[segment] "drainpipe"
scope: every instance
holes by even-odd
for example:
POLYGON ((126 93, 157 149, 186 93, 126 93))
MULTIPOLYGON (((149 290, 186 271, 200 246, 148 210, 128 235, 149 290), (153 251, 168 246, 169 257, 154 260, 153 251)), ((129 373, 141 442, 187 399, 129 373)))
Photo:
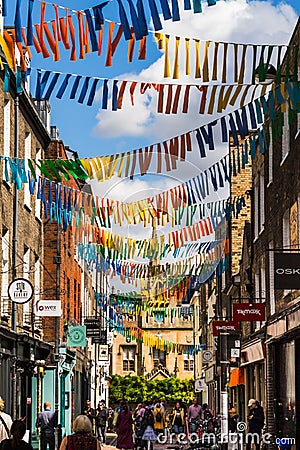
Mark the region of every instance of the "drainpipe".
MULTIPOLYGON (((59 372, 60 368, 60 357, 59 353, 60 343, 60 317, 55 317, 55 346, 54 357, 56 365, 55 380, 55 411, 57 419, 57 423, 60 423, 59 416, 59 406, 60 376, 59 372)), ((57 254, 55 259, 56 267, 56 296, 57 300, 60 300, 60 276, 61 254, 60 250, 61 240, 61 232, 59 223, 57 223, 57 254)), ((55 449, 57 450, 60 445, 60 427, 56 426, 55 429, 55 449)))
MULTIPOLYGON (((17 277, 17 254, 18 232, 18 192, 17 185, 15 182, 14 185, 13 216, 13 225, 12 248, 12 280, 15 280, 17 277)), ((12 391, 13 419, 17 419, 17 372, 16 368, 17 362, 17 339, 14 342, 14 354, 12 370, 12 391)), ((19 158, 19 142, 18 144, 19 136, 19 94, 16 94, 14 102, 14 158, 19 158)), ((17 329, 17 304, 14 302, 12 302, 12 329, 15 333, 17 329)))

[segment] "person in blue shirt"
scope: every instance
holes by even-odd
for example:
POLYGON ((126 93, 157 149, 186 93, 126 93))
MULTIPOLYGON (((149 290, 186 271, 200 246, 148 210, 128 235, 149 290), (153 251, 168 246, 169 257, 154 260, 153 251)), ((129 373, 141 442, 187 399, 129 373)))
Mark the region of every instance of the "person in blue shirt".
POLYGON ((48 402, 44 402, 44 411, 40 412, 38 415, 36 423, 36 427, 41 429, 41 450, 47 450, 49 445, 49 450, 55 450, 55 428, 57 424, 57 414, 51 411, 51 404, 48 402))

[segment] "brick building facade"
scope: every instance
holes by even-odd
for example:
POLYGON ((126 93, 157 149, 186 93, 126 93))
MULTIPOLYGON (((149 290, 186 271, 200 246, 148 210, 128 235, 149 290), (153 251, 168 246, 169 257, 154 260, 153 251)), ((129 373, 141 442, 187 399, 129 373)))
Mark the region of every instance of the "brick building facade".
POLYGON ((26 416, 27 428, 30 429, 34 423, 37 412, 41 407, 41 379, 39 375, 39 361, 43 361, 49 353, 50 347, 44 340, 42 321, 35 314, 35 305, 43 296, 43 264, 44 242, 41 203, 38 199, 30 195, 28 183, 16 193, 16 186, 7 177, 5 168, 6 164, 9 173, 9 162, 4 158, 13 158, 18 148, 18 157, 36 160, 44 157, 44 152, 50 141, 49 133, 31 99, 25 90, 20 96, 16 96, 15 77, 11 74, 10 92, 3 92, 3 79, 0 80, 0 138, 3 151, 0 172, 0 195, 1 207, 0 216, 1 238, 1 252, 2 256, 0 286, 1 290, 0 309, 0 395, 6 400, 6 409, 15 417, 21 417, 26 416), (8 287, 12 280, 18 278, 24 278, 32 284, 34 293, 32 299, 27 303, 18 305, 14 308, 8 296, 8 287))

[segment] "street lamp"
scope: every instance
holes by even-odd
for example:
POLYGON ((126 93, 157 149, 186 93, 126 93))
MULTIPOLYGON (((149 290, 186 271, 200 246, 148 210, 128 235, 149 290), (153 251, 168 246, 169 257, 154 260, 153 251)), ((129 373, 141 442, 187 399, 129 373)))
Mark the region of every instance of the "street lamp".
POLYGON ((270 84, 274 82, 276 80, 277 72, 275 68, 272 64, 267 65, 269 66, 263 65, 261 65, 256 68, 255 73, 255 82, 258 84, 270 84))
POLYGON ((228 434, 228 396, 227 389, 228 367, 228 339, 229 333, 225 331, 219 331, 220 358, 221 374, 220 404, 221 420, 221 435, 226 438, 224 443, 226 447, 227 442, 228 434))

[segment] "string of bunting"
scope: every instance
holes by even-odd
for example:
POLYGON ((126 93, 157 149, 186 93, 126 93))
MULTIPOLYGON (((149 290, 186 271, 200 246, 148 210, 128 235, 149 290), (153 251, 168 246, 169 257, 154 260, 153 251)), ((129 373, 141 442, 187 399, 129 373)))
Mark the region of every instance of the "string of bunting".
POLYGON ((174 297, 173 291, 171 294, 172 299, 170 299, 170 295, 166 294, 165 298, 161 303, 161 305, 151 305, 140 295, 134 291, 126 293, 126 297, 113 294, 108 297, 104 295, 104 298, 98 297, 100 303, 102 308, 113 307, 118 312, 130 315, 139 315, 143 312, 147 312, 148 317, 155 317, 158 322, 160 317, 165 318, 177 318, 191 316, 193 315, 193 307, 188 305, 184 306, 170 306, 170 301, 176 304, 184 302, 185 301, 190 284, 190 278, 186 278, 181 281, 178 290, 181 294, 174 297))
MULTIPOLYGON (((176 170, 178 161, 186 161, 186 152, 192 151, 194 145, 198 147, 201 159, 207 156, 206 149, 215 150, 214 137, 214 132, 221 131, 222 143, 229 143, 229 132, 235 146, 239 148, 240 140, 248 140, 249 145, 243 157, 247 158, 249 147, 251 156, 256 153, 256 141, 262 154, 268 146, 265 127, 261 125, 265 117, 268 123, 276 119, 275 114, 276 104, 280 105, 283 113, 287 101, 290 111, 298 111, 300 105, 299 82, 288 82, 272 88, 266 98, 263 96, 244 106, 241 110, 237 110, 198 128, 160 143, 136 150, 94 158, 84 158, 73 160, 45 160, 37 162, 32 160, 27 160, 32 176, 36 179, 34 166, 37 166, 45 177, 52 179, 51 171, 59 182, 62 176, 67 179, 71 177, 83 179, 96 179, 100 182, 111 179, 116 173, 119 178, 123 176, 133 179, 136 174, 144 175, 148 172, 153 156, 156 155, 156 173, 162 173, 163 169, 167 171, 176 170), (250 133, 249 129, 256 130, 250 133), (162 166, 165 161, 165 168, 162 166)), ((12 176, 20 187, 27 178, 23 160, 6 160, 5 176, 9 179, 8 164, 13 172, 12 176)), ((216 182, 212 179, 212 184, 216 182)))
MULTIPOLYGON (((144 311, 147 311, 150 315, 158 309, 162 309, 166 311, 171 309, 170 305, 186 302, 188 293, 190 293, 191 277, 185 277, 183 278, 179 278, 170 283, 170 281, 166 279, 165 289, 160 292, 152 293, 145 295, 141 292, 134 291, 123 294, 115 294, 108 296, 97 294, 97 300, 101 303, 101 307, 105 309, 110 306, 116 310, 128 314, 140 314, 144 311)), ((179 310, 178 306, 172 306, 173 309, 179 310)))
MULTIPOLYGON (((141 314, 142 311, 147 311, 150 317, 163 314, 169 317, 176 317, 176 312, 179 318, 182 314, 181 307, 177 307, 172 306, 173 303, 178 304, 183 304, 189 297, 193 285, 199 287, 199 279, 192 274, 183 278, 177 277, 172 277, 168 276, 163 278, 157 278, 154 280, 145 280, 144 284, 153 284, 155 286, 150 290, 142 286, 143 291, 139 292, 135 291, 112 294, 108 297, 102 298, 102 303, 113 306, 116 310, 120 309, 123 313, 132 314, 141 314), (163 281, 163 289, 160 287, 163 281)), ((228 255, 220 259, 218 270, 220 274, 224 273, 228 264, 229 257, 228 255)), ((187 308, 186 305, 183 309, 183 313, 186 314, 187 308)), ((209 282, 214 281, 210 277, 209 282)))
POLYGON ((110 315, 110 319, 108 321, 111 327, 113 327, 117 332, 125 337, 137 342, 142 342, 146 346, 164 351, 175 353, 184 353, 192 355, 198 354, 204 346, 202 345, 190 345, 175 343, 157 336, 138 327, 133 322, 129 320, 123 315, 114 311, 111 307, 109 310, 110 315))
MULTIPOLYGON (((103 34, 106 29, 103 9, 108 3, 107 1, 83 11, 76 11, 77 27, 73 24, 73 16, 66 7, 64 17, 59 17, 60 9, 57 4, 52 4, 54 16, 50 26, 45 20, 47 2, 41 2, 41 18, 40 23, 33 26, 32 19, 33 0, 28 0, 28 14, 27 27, 22 27, 20 10, 21 2, 17 0, 15 20, 15 28, 4 32, 3 39, 10 52, 15 68, 14 42, 21 57, 22 70, 26 70, 26 62, 22 52, 22 45, 26 47, 31 59, 31 46, 46 59, 52 55, 55 62, 60 59, 59 42, 63 44, 65 49, 71 51, 70 60, 76 60, 78 51, 81 60, 90 52, 97 52, 99 56, 102 54, 103 34), (47 40, 50 50, 46 46, 47 40)), ((203 77, 204 82, 218 79, 218 59, 222 49, 223 64, 221 70, 222 82, 227 83, 227 67, 230 66, 228 59, 232 58, 234 69, 234 80, 242 85, 244 81, 246 62, 250 64, 252 72, 251 77, 253 84, 257 66, 260 81, 264 81, 274 52, 278 53, 274 56, 277 72, 277 81, 280 81, 283 50, 287 50, 288 65, 292 72, 286 73, 286 82, 292 74, 296 77, 298 47, 289 47, 281 45, 262 45, 204 41, 198 38, 183 38, 175 35, 175 44, 173 78, 179 78, 179 55, 180 43, 184 40, 185 56, 185 74, 190 75, 190 41, 194 41, 195 53, 195 78, 203 77), (208 70, 213 67, 211 75, 208 70), (200 52, 202 44, 205 48, 200 52), (205 55, 202 62, 201 54, 205 55)), ((135 40, 140 41, 140 45, 138 59, 146 59, 146 38, 149 33, 145 16, 145 12, 142 0, 139 0, 136 9, 131 0, 128 2, 132 25, 130 25, 122 0, 118 0, 120 20, 120 25, 112 21, 108 22, 106 62, 107 67, 112 65, 112 58, 123 35, 128 42, 128 61, 132 62, 135 40), (114 34, 116 24, 119 30, 114 34)), ((155 34, 159 49, 164 51, 165 63, 164 73, 165 77, 170 77, 169 44, 170 35, 159 33, 155 34)), ((172 0, 172 13, 168 3, 164 0, 159 0, 164 19, 180 20, 177 0, 172 0)), ((155 0, 151 0, 149 4, 155 31, 161 30, 162 26, 155 0)), ((201 12, 201 0, 193 0, 194 12, 201 12)), ((191 9, 191 0, 184 0, 185 9, 191 9)), ((217 0, 208 0, 208 4, 215 4, 217 0)))
POLYGON ((205 263, 209 269, 209 265, 218 261, 225 255, 229 254, 228 242, 226 239, 222 241, 215 241, 203 243, 195 243, 194 248, 194 253, 192 257, 187 257, 183 260, 171 263, 159 264, 157 257, 155 265, 149 266, 149 261, 147 264, 143 263, 137 263, 126 260, 124 261, 119 260, 113 261, 103 255, 100 248, 95 244, 78 244, 78 255, 82 260, 86 261, 90 264, 93 263, 105 270, 111 277, 116 276, 120 276, 121 281, 132 282, 140 278, 141 287, 147 292, 146 296, 150 295, 148 287, 149 278, 156 278, 161 279, 162 276, 166 278, 165 282, 171 282, 175 279, 181 278, 185 276, 196 276, 203 272, 205 263), (103 262, 99 262, 99 255, 103 258, 103 262), (147 285, 143 284, 142 279, 147 280, 147 285))
POLYGON ((137 95, 155 98, 157 105, 156 109, 157 113, 172 114, 189 113, 191 99, 199 98, 198 114, 207 114, 222 113, 229 105, 234 107, 238 105, 241 109, 245 104, 247 94, 253 98, 258 93, 263 96, 268 85, 232 84, 213 85, 203 84, 178 84, 159 83, 151 81, 142 82, 127 80, 109 79, 40 69, 28 68, 25 77, 32 73, 36 73, 34 96, 36 100, 49 99, 55 94, 56 98, 60 99, 68 95, 70 100, 77 100, 78 103, 92 106, 97 92, 101 92, 101 109, 116 111, 123 109, 126 94, 129 100, 127 103, 134 107, 137 95))
MULTIPOLYGON (((23 43, 29 46, 36 45, 37 38, 34 35, 34 28, 35 28, 39 43, 44 40, 43 33, 47 38, 51 49, 55 54, 55 43, 62 40, 66 49, 70 48, 68 37, 68 27, 70 30, 71 37, 75 40, 75 29, 72 20, 72 16, 69 12, 75 13, 78 23, 78 31, 80 43, 80 55, 82 55, 87 38, 89 35, 92 51, 97 51, 97 31, 103 30, 104 20, 103 9, 110 1, 106 1, 91 8, 83 10, 73 10, 51 3, 40 1, 41 5, 41 20, 39 25, 33 25, 32 20, 34 0, 28 0, 27 32, 22 28, 21 13, 21 0, 16 0, 15 22, 16 42, 23 43), (52 29, 52 34, 45 19, 47 5, 52 5, 55 19, 51 21, 52 29), (60 9, 66 10, 66 19, 59 17, 60 9)), ((124 36, 126 40, 131 40, 134 34, 136 40, 140 40, 148 35, 146 15, 146 11, 142 0, 138 0, 136 8, 131 0, 129 3, 129 14, 125 8, 122 0, 118 0, 118 6, 120 21, 124 30, 124 36), (131 20, 128 19, 129 15, 131 20)), ((159 30, 163 29, 160 18, 160 10, 163 15, 164 20, 180 21, 178 0, 172 0, 171 9, 167 1, 160 0, 159 4, 161 9, 154 0, 149 1, 149 12, 152 19, 155 30, 159 30)), ((191 4, 190 0, 184 0, 184 10, 192 10, 193 4, 193 13, 198 13, 202 12, 201 0, 193 0, 192 5, 191 4)), ((216 0, 207 0, 207 5, 211 6, 216 4, 216 0)), ((3 11, 6 16, 6 0, 4 0, 3 11)))
POLYGON ((206 41, 198 39, 184 38, 177 36, 173 36, 174 52, 173 70, 171 73, 170 50, 170 35, 156 32, 155 36, 159 50, 163 51, 164 57, 164 77, 169 78, 178 79, 180 74, 179 54, 181 44, 184 48, 185 56, 185 75, 191 75, 191 62, 190 53, 191 41, 194 41, 194 51, 195 55, 194 64, 194 79, 202 78, 204 83, 219 80, 223 83, 227 83, 231 78, 234 83, 242 84, 246 82, 255 84, 257 79, 260 82, 265 82, 270 64, 275 65, 276 75, 276 84, 279 84, 282 78, 282 68, 283 52, 286 56, 286 66, 284 75, 285 81, 291 80, 296 81, 298 77, 297 66, 299 46, 242 44, 223 42, 206 41), (220 59, 223 61, 219 64, 220 59))
MULTIPOLYGON (((214 218, 224 216, 224 212, 229 221, 232 212, 237 218, 245 203, 244 196, 236 196, 230 200, 221 200, 205 203, 199 203, 210 192, 208 180, 212 179, 215 192, 220 187, 225 187, 220 167, 227 167, 226 156, 201 174, 186 182, 153 197, 130 203, 94 196, 42 177, 33 178, 28 169, 27 172, 30 194, 41 200, 44 206, 45 217, 53 220, 53 208, 71 221, 71 215, 79 226, 82 221, 83 214, 90 217, 92 224, 97 217, 101 227, 111 228, 112 221, 121 226, 127 221, 129 225, 142 223, 146 226, 153 221, 163 226, 170 222, 174 226, 182 224, 185 220, 186 226, 192 225, 196 212, 201 221, 208 213, 215 229, 214 218), (217 179, 215 167, 219 169, 217 179)), ((8 157, 2 157, 4 164, 4 174, 6 182, 16 182, 20 186, 19 180, 26 181, 26 160, 23 167, 20 160, 12 159, 8 157), (8 165, 11 169, 11 175, 8 171, 8 165)), ((247 160, 237 148, 237 157, 233 156, 233 149, 231 158, 235 163, 233 169, 226 169, 226 181, 230 180, 231 174, 237 175, 236 164, 238 167, 239 171, 246 167, 247 160), (235 162, 238 157, 239 165, 235 162)))

